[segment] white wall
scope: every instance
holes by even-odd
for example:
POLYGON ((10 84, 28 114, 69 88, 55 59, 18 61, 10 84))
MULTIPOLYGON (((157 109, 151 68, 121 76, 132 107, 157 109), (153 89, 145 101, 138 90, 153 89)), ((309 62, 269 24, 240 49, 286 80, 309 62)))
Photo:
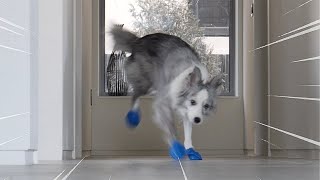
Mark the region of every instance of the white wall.
POLYGON ((62 146, 63 106, 62 108, 63 100, 63 45, 63 20, 62 22, 63 15, 62 0, 50 1, 52 0, 41 0, 39 3, 39 62, 38 66, 39 72, 38 76, 39 78, 38 84, 39 90, 39 98, 38 102, 39 106, 39 122, 38 126, 39 130, 39 137, 38 156, 39 160, 58 159, 62 159, 62 146))
MULTIPOLYGON (((320 93, 319 89, 320 81, 320 63, 319 58, 315 58, 315 60, 294 62, 294 61, 312 58, 319 57, 320 52, 320 25, 318 24, 304 28, 300 31, 296 31, 286 35, 282 35, 313 22, 319 21, 320 17, 320 1, 311 1, 303 5, 306 1, 299 0, 281 1, 269 1, 270 13, 269 22, 270 42, 283 41, 270 46, 269 68, 270 94, 270 107, 269 111, 270 117, 269 125, 318 142, 320 141, 320 101, 320 93), (288 40, 282 41, 284 38, 288 38, 288 40), (283 98, 283 96, 289 97, 291 98, 283 98), (307 98, 315 98, 313 100, 307 98), (314 30, 311 29, 318 28, 314 30)), ((270 130, 270 141, 283 149, 283 150, 273 146, 270 147, 272 157, 309 157, 319 159, 319 145, 312 144, 304 140, 287 135, 278 131, 270 130)))
POLYGON ((39 160, 60 160, 64 158, 81 157, 81 90, 81 70, 82 66, 81 41, 81 8, 82 0, 66 0, 0 0, 0 81, 1 85, 0 92, 0 164, 30 164, 35 163, 39 160), (75 125, 80 131, 75 132, 75 125), (80 153, 74 154, 76 148, 80 153))
POLYGON ((256 155, 267 155, 275 157, 286 157, 303 158, 310 157, 319 159, 319 147, 303 140, 257 124, 252 121, 257 121, 288 132, 316 141, 320 141, 319 128, 319 113, 320 105, 319 100, 320 94, 319 87, 320 81, 319 66, 320 68, 319 57, 313 60, 294 63, 293 61, 319 56, 320 39, 319 29, 305 34, 303 33, 319 26, 319 24, 303 28, 298 31, 293 30, 319 20, 320 16, 319 9, 319 1, 309 1, 306 3, 302 0, 279 0, 275 1, 267 0, 254 1, 255 3, 254 18, 250 17, 250 6, 253 0, 244 0, 244 92, 246 149, 250 150, 255 149, 256 155), (269 46, 252 52, 253 48, 254 49, 270 43, 273 43, 269 46), (283 36, 283 34, 291 31, 293 32, 283 36))
POLYGON ((39 62, 38 66, 39 72, 39 79, 38 83, 39 91, 38 109, 39 115, 39 122, 38 126, 39 132, 39 136, 38 156, 39 160, 60 160, 64 158, 72 158, 72 152, 75 146, 74 141, 75 103, 75 86, 74 82, 75 76, 75 54, 74 27, 74 0, 41 0, 39 3, 39 62))
POLYGON ((31 164, 33 161, 34 150, 37 142, 31 137, 36 137, 36 129, 34 125, 36 119, 35 108, 35 103, 33 98, 34 88, 34 76, 33 71, 35 67, 32 66, 36 60, 37 44, 34 40, 37 36, 36 17, 37 15, 36 0, 0 0, 0 7, 0 85, 1 83, 0 93, 0 164, 31 164))

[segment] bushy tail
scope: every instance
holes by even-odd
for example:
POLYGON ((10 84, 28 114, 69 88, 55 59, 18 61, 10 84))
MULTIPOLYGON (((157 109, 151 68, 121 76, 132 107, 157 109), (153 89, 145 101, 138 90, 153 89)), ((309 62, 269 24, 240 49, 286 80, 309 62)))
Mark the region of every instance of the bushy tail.
POLYGON ((114 50, 120 50, 128 52, 132 52, 132 47, 134 43, 134 41, 138 39, 138 37, 134 34, 130 32, 125 30, 118 26, 114 25, 111 30, 111 33, 113 37, 115 44, 114 50))

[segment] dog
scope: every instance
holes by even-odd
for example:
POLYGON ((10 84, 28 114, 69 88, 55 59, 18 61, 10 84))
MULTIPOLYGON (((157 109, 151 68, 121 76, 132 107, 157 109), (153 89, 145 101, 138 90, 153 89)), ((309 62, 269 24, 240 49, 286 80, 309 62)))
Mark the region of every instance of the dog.
POLYGON ((204 116, 208 116, 212 112, 214 112, 217 106, 216 98, 222 92, 224 84, 224 75, 219 75, 210 79, 206 67, 201 63, 198 55, 192 47, 180 38, 175 36, 161 33, 150 34, 140 38, 133 33, 113 25, 113 27, 110 32, 115 42, 114 49, 129 52, 131 54, 125 64, 125 71, 127 75, 128 81, 132 86, 133 90, 132 103, 131 111, 139 111, 139 97, 147 94, 151 90, 155 90, 153 105, 154 121, 163 131, 166 142, 171 146, 176 140, 177 136, 174 124, 174 112, 183 121, 185 138, 184 142, 184 146, 187 151, 192 151, 189 155, 195 155, 195 159, 202 159, 201 155, 193 149, 192 140, 192 125, 198 125, 203 122, 204 116))

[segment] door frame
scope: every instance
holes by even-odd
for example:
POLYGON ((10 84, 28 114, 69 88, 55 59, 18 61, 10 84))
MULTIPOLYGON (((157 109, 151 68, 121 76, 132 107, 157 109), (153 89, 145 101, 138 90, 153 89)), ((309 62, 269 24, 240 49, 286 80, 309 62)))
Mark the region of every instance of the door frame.
MULTIPOLYGON (((242 30, 243 21, 242 17, 243 11, 243 1, 235 1, 236 10, 235 11, 235 27, 235 74, 235 96, 223 96, 219 98, 222 101, 229 103, 235 103, 235 102, 239 104, 239 119, 242 123, 244 127, 243 97, 243 59, 243 41, 242 37, 243 29, 242 30)), ((92 25, 91 29, 92 33, 86 36, 91 36, 92 44, 90 47, 90 51, 91 63, 90 71, 94 72, 95 66, 97 66, 101 62, 100 60, 101 52, 105 53, 99 46, 100 43, 105 43, 99 38, 101 37, 100 33, 103 32, 99 27, 99 22, 102 20, 98 17, 101 12, 99 10, 99 2, 105 0, 97 0, 91 2, 92 8, 91 7, 92 13, 91 11, 92 18, 89 18, 93 21, 88 24, 92 25)), ((96 72, 91 75, 92 76, 89 83, 87 82, 82 82, 85 84, 90 84, 93 93, 97 93, 99 95, 100 90, 99 83, 100 79, 96 78, 101 76, 99 72, 96 72), (98 86, 93 86, 96 84, 98 86)), ((92 122, 91 115, 90 118, 84 117, 83 121, 88 121, 90 127, 86 130, 90 137, 84 138, 91 142, 85 142, 91 145, 86 149, 82 149, 85 151, 91 153, 92 147, 92 133, 91 124, 92 122)), ((245 139, 244 132, 242 132, 243 140, 243 151, 245 148, 245 139)), ((88 95, 83 94, 83 98, 88 95)), ((83 47, 87 46, 84 43, 83 47)), ((89 112, 91 113, 91 108, 89 112)))
POLYGON ((82 125, 83 117, 82 113, 83 109, 82 110, 83 98, 83 90, 82 92, 83 80, 82 76, 83 74, 83 42, 82 34, 83 32, 82 28, 83 20, 83 0, 73 0, 73 37, 74 35, 73 42, 73 48, 74 46, 73 53, 74 60, 73 66, 74 70, 73 75, 74 99, 73 103, 74 109, 74 118, 73 123, 74 127, 74 140, 73 155, 72 153, 73 158, 82 158, 82 125))

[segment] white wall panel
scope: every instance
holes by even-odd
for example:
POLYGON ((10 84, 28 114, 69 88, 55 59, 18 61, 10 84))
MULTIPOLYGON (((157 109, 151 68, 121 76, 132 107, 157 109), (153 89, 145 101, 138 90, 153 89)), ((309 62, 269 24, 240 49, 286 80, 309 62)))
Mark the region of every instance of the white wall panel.
POLYGON ((4 162, 3 154, 11 154, 12 162, 30 163, 26 161, 28 154, 23 152, 31 149, 30 137, 31 127, 31 88, 31 62, 35 56, 32 55, 31 50, 34 45, 31 41, 31 24, 31 12, 31 0, 0 0, 0 85, 1 83, 0 93, 0 164, 9 162, 4 162), (10 151, 20 153, 21 156, 15 156, 10 151))

